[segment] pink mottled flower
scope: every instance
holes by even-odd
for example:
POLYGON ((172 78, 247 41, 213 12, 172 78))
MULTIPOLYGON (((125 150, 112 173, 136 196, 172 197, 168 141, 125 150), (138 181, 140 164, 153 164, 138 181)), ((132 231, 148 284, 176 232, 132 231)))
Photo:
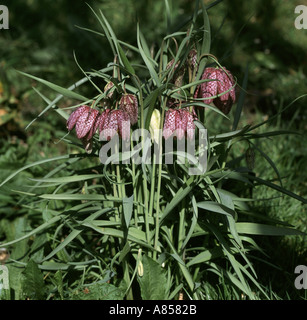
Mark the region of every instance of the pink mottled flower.
POLYGON ((165 116, 164 126, 163 131, 163 135, 165 139, 168 139, 174 132, 176 128, 176 116, 178 112, 178 110, 174 109, 170 109, 166 111, 165 116))
POLYGON ((235 91, 235 82, 233 77, 230 72, 226 69, 207 67, 204 72, 201 79, 206 80, 204 79, 213 80, 205 82, 198 86, 194 96, 196 98, 205 98, 204 103, 208 104, 212 103, 225 114, 229 113, 233 104, 236 100, 235 91))
POLYGON ((99 111, 88 106, 82 105, 75 110, 70 116, 67 121, 67 128, 70 132, 75 126, 77 136, 81 141, 86 151, 86 152, 90 153, 92 150, 92 138, 98 128, 99 118, 99 111))
POLYGON ((195 131, 195 126, 194 121, 196 118, 195 113, 190 111, 188 108, 184 108, 180 109, 169 109, 166 113, 163 131, 163 135, 166 140, 176 131, 176 137, 180 140, 186 136, 190 139, 192 139, 194 135, 195 131))
POLYGON ((184 130, 186 133, 188 139, 192 139, 195 133, 195 127, 194 120, 196 120, 196 116, 195 114, 194 107, 192 113, 186 108, 183 109, 180 109, 180 110, 182 121, 184 124, 184 130))
POLYGON ((100 119, 99 130, 105 139, 109 140, 113 138, 117 133, 125 140, 129 139, 130 135, 130 122, 129 115, 124 111, 120 109, 109 111, 101 114, 100 119))
MULTIPOLYGON (((67 122, 67 127, 70 132, 75 126, 77 137, 80 139, 86 137, 88 141, 89 140, 91 139, 95 132, 93 129, 95 126, 97 119, 99 115, 99 111, 88 106, 82 105, 73 112, 70 116, 67 122)), ((96 129, 97 131, 97 126, 96 129)))
POLYGON ((212 79, 215 81, 208 81, 203 83, 198 87, 197 92, 197 96, 200 98, 206 98, 203 103, 210 104, 213 102, 214 98, 210 98, 217 95, 218 87, 218 77, 217 70, 218 69, 214 68, 209 67, 211 68, 206 68, 203 74, 202 75, 201 80, 207 80, 212 79))
POLYGON ((132 125, 136 124, 138 120, 138 102, 137 97, 133 94, 124 94, 121 98, 119 104, 119 108, 126 112, 128 114, 130 121, 132 125))
POLYGON ((77 121, 81 115, 82 114, 89 111, 90 107, 85 105, 83 105, 79 107, 74 111, 72 112, 67 121, 67 128, 70 132, 73 129, 77 121))

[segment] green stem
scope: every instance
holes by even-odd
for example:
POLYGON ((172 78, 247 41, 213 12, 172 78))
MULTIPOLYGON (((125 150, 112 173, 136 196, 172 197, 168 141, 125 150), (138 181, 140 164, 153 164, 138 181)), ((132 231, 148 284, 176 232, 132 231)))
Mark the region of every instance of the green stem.
MULTIPOLYGON (((158 242, 159 236, 160 223, 159 219, 160 209, 160 199, 161 185, 162 167, 162 163, 161 159, 162 155, 162 149, 161 144, 162 146, 162 140, 161 133, 163 126, 165 109, 167 101, 167 99, 165 99, 163 105, 161 118, 159 136, 159 140, 158 140, 160 148, 159 149, 159 158, 158 179, 157 185, 156 204, 155 227, 154 252, 153 257, 155 261, 157 257, 158 242)), ((154 197, 154 195, 151 196, 154 197)))

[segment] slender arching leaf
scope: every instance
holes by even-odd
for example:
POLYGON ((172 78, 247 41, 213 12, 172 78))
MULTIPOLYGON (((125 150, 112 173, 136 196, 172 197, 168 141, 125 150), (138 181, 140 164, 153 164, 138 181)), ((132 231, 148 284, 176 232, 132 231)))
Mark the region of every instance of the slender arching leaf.
POLYGON ((269 225, 257 223, 245 222, 238 222, 237 221, 236 226, 238 233, 256 235, 271 236, 275 236, 296 235, 302 235, 306 236, 306 234, 298 230, 293 228, 269 225))
POLYGON ((45 80, 26 73, 25 72, 17 71, 18 72, 23 75, 33 79, 45 85, 55 91, 64 96, 72 99, 84 101, 88 101, 89 99, 81 95, 76 93, 73 91, 62 87, 45 80))
POLYGON ((33 167, 38 166, 45 163, 55 161, 69 159, 73 157, 82 157, 82 155, 72 155, 66 154, 68 155, 59 156, 52 158, 45 159, 34 162, 23 167, 17 170, 6 178, 5 180, 1 182, 0 187, 2 186, 17 175, 19 173, 29 168, 33 167))
POLYGON ((118 44, 118 48, 119 54, 123 64, 126 69, 131 75, 135 75, 135 71, 134 69, 127 58, 124 52, 119 43, 118 44))
POLYGON ((152 78, 155 82, 158 87, 161 85, 157 72, 155 70, 155 62, 154 64, 150 56, 151 55, 146 54, 144 48, 144 38, 142 35, 138 24, 137 29, 137 42, 140 53, 145 63, 152 78))

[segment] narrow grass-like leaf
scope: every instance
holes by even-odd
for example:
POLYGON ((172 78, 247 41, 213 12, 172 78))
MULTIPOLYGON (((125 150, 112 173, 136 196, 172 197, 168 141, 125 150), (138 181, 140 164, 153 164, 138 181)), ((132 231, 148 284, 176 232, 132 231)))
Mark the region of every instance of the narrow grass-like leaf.
POLYGON ((84 101, 88 101, 89 99, 81 95, 76 93, 73 91, 54 84, 50 82, 45 80, 26 73, 19 71, 17 71, 21 74, 39 82, 45 85, 51 89, 66 97, 73 99, 84 101))
POLYGON ((222 204, 212 201, 204 201, 202 202, 198 202, 197 205, 199 208, 214 212, 226 215, 234 216, 234 211, 222 204))
POLYGON ((205 250, 201 252, 189 261, 186 266, 189 268, 190 267, 193 265, 200 263, 204 263, 212 260, 216 258, 220 257, 224 255, 223 251, 221 247, 215 247, 215 248, 207 250, 205 250))
POLYGON ((134 69, 127 58, 124 52, 119 43, 118 44, 118 49, 121 60, 123 64, 126 69, 131 75, 135 75, 135 71, 134 69))
MULTIPOLYGON (((61 109, 56 107, 55 105, 54 107, 53 107, 55 111, 59 114, 66 120, 67 120, 69 116, 68 113, 61 109)), ((32 87, 35 92, 49 105, 53 102, 50 100, 41 93, 37 88, 33 87, 32 87)))
MULTIPOLYGON (((158 87, 161 85, 157 72, 155 71, 155 67, 151 60, 150 55, 149 56, 147 55, 146 54, 143 48, 142 43, 143 36, 141 36, 141 32, 139 28, 139 25, 137 25, 137 42, 140 53, 147 67, 152 78, 155 82, 158 87)), ((144 46, 144 43, 143 44, 144 46)))
POLYGON ((247 64, 245 71, 242 87, 242 89, 239 96, 235 112, 234 116, 234 120, 233 124, 232 129, 234 132, 236 130, 240 119, 243 107, 246 94, 247 85, 248 79, 248 70, 249 72, 248 65, 247 64))
POLYGON ((105 176, 102 174, 91 174, 89 175, 79 175, 63 177, 51 178, 29 178, 29 180, 34 181, 46 183, 66 183, 83 181, 87 180, 101 178, 105 176))
POLYGON ((238 233, 255 235, 272 236, 298 235, 305 236, 307 235, 305 233, 293 228, 269 225, 257 223, 243 222, 237 222, 236 226, 238 233))
POLYGON ((2 186, 17 175, 19 173, 23 171, 32 167, 38 166, 45 163, 55 161, 69 159, 72 157, 76 157, 80 158, 83 156, 81 155, 72 155, 69 154, 57 157, 40 160, 27 165, 17 170, 10 175, 3 181, 1 182, 0 187, 2 186))
POLYGON ((300 196, 284 188, 269 181, 267 181, 258 177, 250 175, 247 175, 249 179, 257 182, 261 184, 276 190, 293 198, 302 202, 303 203, 307 204, 307 199, 300 196))
POLYGON ((129 228, 130 223, 132 215, 133 209, 133 194, 131 197, 127 198, 127 197, 123 199, 123 205, 124 217, 127 229, 128 228, 129 228))
POLYGON ((195 180, 194 176, 192 176, 187 180, 186 184, 179 189, 173 198, 167 205, 164 210, 163 214, 160 220, 160 224, 162 224, 163 221, 172 210, 189 194, 192 190, 195 184, 195 180))
POLYGON ((46 222, 42 224, 25 235, 16 239, 13 240, 5 243, 1 243, 1 246, 6 247, 4 246, 9 246, 23 240, 28 238, 48 228, 59 221, 63 218, 63 215, 57 215, 46 222))

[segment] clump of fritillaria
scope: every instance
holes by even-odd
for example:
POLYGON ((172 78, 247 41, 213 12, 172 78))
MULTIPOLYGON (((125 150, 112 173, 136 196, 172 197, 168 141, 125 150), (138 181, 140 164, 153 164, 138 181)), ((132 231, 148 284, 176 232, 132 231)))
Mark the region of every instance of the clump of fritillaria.
POLYGON ((204 103, 209 104, 213 103, 215 106, 225 114, 229 113, 233 104, 234 104, 236 100, 235 89, 235 83, 234 79, 232 75, 228 70, 224 68, 219 68, 209 67, 204 70, 201 79, 204 80, 208 80, 197 87, 194 97, 197 98, 204 98, 204 103))
POLYGON ((73 112, 71 114, 67 121, 67 128, 70 132, 75 127, 77 138, 80 139, 83 144, 86 151, 90 153, 92 150, 92 139, 94 135, 98 130, 101 138, 105 140, 109 140, 117 134, 124 140, 128 140, 130 136, 130 126, 136 124, 138 119, 138 101, 136 95, 124 93, 124 94, 120 96, 118 104, 111 100, 114 98, 114 92, 112 91, 114 84, 110 82, 105 86, 104 91, 106 98, 103 103, 104 107, 102 112, 94 108, 87 105, 82 105, 73 112), (115 104, 114 108, 111 107, 115 104))

